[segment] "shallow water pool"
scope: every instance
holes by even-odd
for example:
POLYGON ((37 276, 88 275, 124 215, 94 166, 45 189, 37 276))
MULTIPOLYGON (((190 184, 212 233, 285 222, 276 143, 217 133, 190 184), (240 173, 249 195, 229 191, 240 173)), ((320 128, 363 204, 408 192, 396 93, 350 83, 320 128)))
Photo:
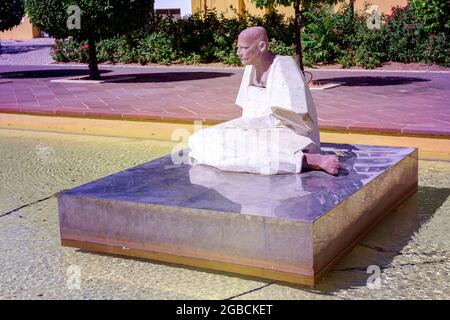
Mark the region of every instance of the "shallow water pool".
POLYGON ((386 218, 330 272, 314 290, 259 279, 172 265, 91 253, 76 249, 60 247, 56 193, 167 154, 175 146, 174 142, 88 136, 0 129, 0 299, 223 299, 233 297, 240 299, 333 299, 364 298, 368 299, 403 298, 450 298, 450 175, 450 162, 419 161, 419 192, 386 218), (379 266, 381 274, 381 288, 371 289, 365 285, 369 276, 367 269, 370 265, 379 266))

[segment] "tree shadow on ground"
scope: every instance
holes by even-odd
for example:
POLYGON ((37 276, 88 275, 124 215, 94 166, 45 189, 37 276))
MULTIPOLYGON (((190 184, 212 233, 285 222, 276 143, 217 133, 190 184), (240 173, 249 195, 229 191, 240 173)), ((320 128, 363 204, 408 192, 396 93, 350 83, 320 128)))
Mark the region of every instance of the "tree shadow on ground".
POLYGON ((431 81, 427 79, 412 77, 405 77, 383 76, 356 76, 352 77, 339 77, 319 79, 314 79, 314 82, 325 83, 341 83, 341 86, 355 87, 384 86, 402 85, 409 84, 417 82, 424 82, 431 81))
MULTIPOLYGON (((84 76, 89 75, 89 71, 86 67, 86 69, 55 69, 33 70, 20 71, 8 72, 0 73, 0 78, 9 79, 24 79, 47 78, 56 78, 65 77, 84 76)), ((100 73, 108 73, 113 72, 110 70, 101 70, 100 73)))
MULTIPOLYGON (((200 80, 234 76, 234 73, 224 72, 199 71, 197 72, 163 72, 147 73, 115 74, 102 76, 100 80, 105 81, 109 80, 114 83, 161 83, 185 81, 200 80)), ((86 68, 84 69, 54 69, 32 70, 8 72, 0 73, 0 78, 9 79, 26 79, 49 78, 58 78, 82 76, 88 76, 90 71, 86 68)), ((100 70, 101 75, 113 72, 113 70, 100 70)), ((72 82, 76 85, 76 79, 72 82)), ((84 80, 89 80, 85 78, 84 80)))
MULTIPOLYGON (((199 72, 170 72, 159 73, 124 74, 119 76, 124 77, 132 77, 131 79, 127 79, 114 81, 116 83, 157 83, 174 82, 185 81, 200 80, 227 77, 234 75, 234 73, 226 72, 197 71, 199 72)), ((107 80, 109 78, 105 76, 103 80, 107 80)))

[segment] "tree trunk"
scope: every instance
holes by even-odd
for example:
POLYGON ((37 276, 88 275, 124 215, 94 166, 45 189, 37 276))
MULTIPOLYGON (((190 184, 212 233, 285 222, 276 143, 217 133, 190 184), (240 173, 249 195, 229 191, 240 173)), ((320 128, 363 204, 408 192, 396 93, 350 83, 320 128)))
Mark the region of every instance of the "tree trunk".
POLYGON ((150 16, 150 21, 154 21, 155 14, 154 1, 151 1, 150 16))
POLYGON ((354 12, 355 0, 350 0, 350 8, 352 17, 354 16, 354 12))
POLYGON ((94 80, 99 80, 100 78, 100 74, 98 68, 98 63, 96 53, 97 55, 96 48, 96 43, 94 39, 93 38, 89 38, 88 40, 88 44, 89 48, 88 47, 89 55, 89 64, 90 78, 94 80))
POLYGON ((301 40, 301 19, 302 13, 300 9, 300 0, 296 0, 294 4, 295 14, 294 26, 295 32, 295 38, 294 40, 296 52, 296 60, 299 65, 302 72, 304 72, 303 59, 301 40))
POLYGON ((351 23, 351 30, 348 30, 353 34, 355 30, 355 0, 350 0, 350 13, 352 18, 351 23))

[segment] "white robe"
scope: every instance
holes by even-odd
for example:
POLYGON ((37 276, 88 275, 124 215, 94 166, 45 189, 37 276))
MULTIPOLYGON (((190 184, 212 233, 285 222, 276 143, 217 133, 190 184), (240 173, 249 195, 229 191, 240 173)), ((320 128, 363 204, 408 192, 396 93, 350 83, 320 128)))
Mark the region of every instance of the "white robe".
POLYGON ((212 166, 224 171, 243 172, 262 174, 266 175, 288 173, 299 173, 302 167, 303 151, 318 153, 320 149, 319 130, 317 124, 317 115, 309 88, 306 83, 303 75, 295 61, 289 56, 276 56, 270 68, 265 89, 251 85, 254 71, 253 66, 246 66, 236 101, 236 104, 242 108, 242 117, 200 130, 192 135, 189 140, 190 156, 194 162, 212 166), (314 124, 312 132, 307 136, 301 136, 285 126, 271 114, 271 107, 281 107, 302 114, 308 113, 314 124))

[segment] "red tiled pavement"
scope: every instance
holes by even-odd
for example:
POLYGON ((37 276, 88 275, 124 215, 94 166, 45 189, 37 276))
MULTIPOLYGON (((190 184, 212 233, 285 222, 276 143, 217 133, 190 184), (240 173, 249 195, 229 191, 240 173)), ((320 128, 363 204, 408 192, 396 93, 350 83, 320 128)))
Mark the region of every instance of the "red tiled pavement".
MULTIPOLYGON (((5 112, 128 119, 225 121, 240 116, 240 110, 234 103, 243 69, 116 67, 102 66, 106 76, 121 74, 134 75, 135 79, 116 82, 97 84, 53 83, 49 80, 86 74, 86 67, 50 66, 0 66, 0 112, 5 112)), ((368 131, 405 134, 450 136, 450 73, 409 72, 326 71, 314 70, 314 78, 330 82, 343 82, 343 86, 323 91, 312 91, 318 111, 320 127, 324 129, 351 131, 368 131)))

